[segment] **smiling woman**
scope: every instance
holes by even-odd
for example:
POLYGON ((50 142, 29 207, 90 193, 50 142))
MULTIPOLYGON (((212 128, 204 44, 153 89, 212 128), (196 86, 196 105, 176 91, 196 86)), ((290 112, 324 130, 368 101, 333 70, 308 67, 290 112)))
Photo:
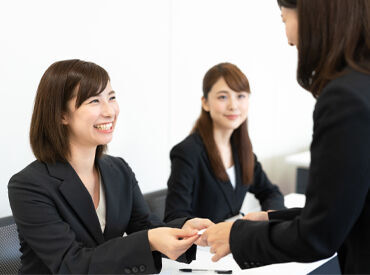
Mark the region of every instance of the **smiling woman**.
POLYGON ((9 198, 14 218, 18 228, 22 255, 20 273, 42 274, 55 273, 158 273, 161 268, 161 253, 174 260, 184 253, 180 260, 189 262, 195 257, 195 248, 193 242, 199 245, 197 231, 213 224, 208 220, 183 218, 172 221, 166 225, 149 212, 133 172, 123 159, 104 154, 107 145, 112 139, 114 130, 119 113, 119 107, 107 73, 104 69, 94 63, 77 60, 67 60, 54 63, 45 72, 38 87, 31 124, 30 135, 31 146, 37 159, 9 180, 9 198))
POLYGON ((247 191, 255 194, 263 209, 267 210, 284 208, 283 198, 278 188, 270 182, 253 152, 247 126, 248 109, 250 89, 248 79, 238 67, 230 63, 222 63, 212 67, 205 75, 203 81, 203 92, 201 113, 190 135, 171 150, 170 156, 172 164, 170 177, 168 181, 168 190, 165 214, 165 221, 185 215, 190 216, 206 217, 217 223, 238 214, 247 191))

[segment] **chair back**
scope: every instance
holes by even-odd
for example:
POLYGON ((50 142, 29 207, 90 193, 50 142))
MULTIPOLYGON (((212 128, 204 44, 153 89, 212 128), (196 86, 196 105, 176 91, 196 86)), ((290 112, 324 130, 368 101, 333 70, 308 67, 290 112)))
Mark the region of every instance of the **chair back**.
POLYGON ((18 271, 21 265, 20 257, 21 253, 19 250, 20 246, 19 241, 17 229, 16 225, 12 216, 0 218, 0 274, 18 274, 18 271))
POLYGON ((165 204, 167 192, 167 189, 164 189, 160 190, 144 194, 144 198, 148 205, 152 213, 154 213, 162 222, 164 218, 165 204))

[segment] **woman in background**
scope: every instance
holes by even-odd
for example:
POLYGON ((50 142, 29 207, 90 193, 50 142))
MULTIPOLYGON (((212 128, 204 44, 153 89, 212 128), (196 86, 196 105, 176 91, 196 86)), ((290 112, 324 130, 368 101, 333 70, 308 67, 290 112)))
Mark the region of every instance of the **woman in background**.
POLYGON ((310 149, 311 153, 310 175, 306 193, 306 203, 303 209, 290 209, 268 213, 264 212, 256 214, 258 221, 241 220, 230 223, 221 223, 212 227, 202 235, 211 247, 211 252, 216 254, 212 259, 216 261, 230 252, 241 268, 248 268, 262 265, 292 261, 309 262, 329 257, 337 252, 342 273, 358 274, 363 273, 370 274, 370 109, 370 0, 278 0, 289 44, 298 47, 298 63, 297 78, 300 85, 311 93, 317 100, 313 116, 314 123, 313 138, 310 149))
POLYGON ((238 67, 229 63, 221 63, 211 68, 205 75, 203 81, 203 92, 201 113, 190 135, 172 149, 170 154, 171 164, 171 174, 168 181, 168 191, 166 203, 165 220, 186 216, 207 218, 217 223, 238 214, 241 207, 247 191, 253 193, 259 201, 263 210, 275 210, 284 208, 284 202, 283 197, 278 188, 270 182, 253 152, 247 129, 247 120, 250 89, 248 80, 238 67))
POLYGON ((68 60, 53 63, 43 75, 38 88, 32 118, 30 132, 31 147, 37 159, 20 172, 13 176, 8 185, 11 208, 18 228, 22 255, 20 273, 44 274, 53 273, 158 273, 161 269, 161 252, 173 260, 186 252, 182 260, 189 263, 195 256, 195 247, 189 249, 198 238, 196 231, 213 224, 209 221, 200 219, 187 220, 183 218, 172 222, 166 227, 154 216, 150 214, 134 175, 127 163, 122 159, 104 154, 107 144, 111 141, 119 113, 119 107, 107 73, 104 69, 93 63, 76 60, 68 60), (178 229, 169 227, 183 227, 178 229))

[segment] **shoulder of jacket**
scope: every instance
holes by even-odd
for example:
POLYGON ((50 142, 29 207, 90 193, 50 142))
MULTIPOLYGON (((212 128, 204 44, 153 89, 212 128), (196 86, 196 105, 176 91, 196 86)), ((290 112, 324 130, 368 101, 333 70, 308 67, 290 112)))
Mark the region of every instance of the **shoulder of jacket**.
POLYGON ((183 155, 196 156, 200 155, 205 149, 203 142, 200 136, 196 133, 192 133, 179 143, 173 147, 171 151, 171 155, 179 153, 183 155))
POLYGON ((338 77, 330 81, 324 88, 321 94, 318 99, 326 96, 332 92, 338 90, 345 91, 355 96, 362 96, 366 92, 367 95, 369 95, 370 78, 370 74, 366 74, 350 69, 338 77))
POLYGON ((100 162, 101 162, 114 168, 118 169, 131 170, 130 166, 128 164, 122 157, 118 157, 105 154, 101 157, 100 162))
POLYGON ((370 75, 362 73, 353 70, 349 70, 342 75, 331 81, 327 84, 318 98, 315 106, 314 119, 320 110, 326 110, 329 108, 335 110, 339 108, 339 106, 356 106, 356 108, 363 108, 366 110, 370 111, 370 75))
POLYGON ((9 181, 9 187, 13 186, 14 184, 25 183, 29 184, 34 183, 32 184, 38 185, 44 181, 39 180, 46 177, 50 177, 50 176, 45 163, 35 160, 20 171, 17 173, 13 175, 9 181))

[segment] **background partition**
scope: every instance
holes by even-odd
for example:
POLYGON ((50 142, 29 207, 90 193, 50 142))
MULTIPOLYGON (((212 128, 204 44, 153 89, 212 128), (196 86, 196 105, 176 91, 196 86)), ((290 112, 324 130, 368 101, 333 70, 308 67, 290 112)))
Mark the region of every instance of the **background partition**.
POLYGON ((109 154, 123 157, 133 169, 144 193, 165 188, 170 169, 169 150, 189 133, 200 111, 201 83, 204 73, 215 64, 226 61, 235 63, 245 72, 250 81, 252 91, 249 116, 249 129, 254 150, 272 181, 278 184, 285 193, 294 191, 294 169, 283 161, 287 155, 308 149, 312 131, 312 113, 314 102, 313 97, 299 87, 295 79, 297 53, 295 48, 288 46, 276 1, 210 0, 114 0, 107 1, 76 0, 53 1, 43 0, 21 1, 5 0, 0 2, 1 49, 0 54, 0 92, 2 103, 0 110, 2 121, 0 140, 0 217, 11 214, 7 196, 7 184, 11 176, 23 168, 34 159, 29 145, 28 134, 35 93, 39 81, 43 73, 50 64, 58 60, 76 58, 92 61, 104 67, 110 73, 113 90, 117 91, 121 112, 114 138, 109 147, 109 154))

